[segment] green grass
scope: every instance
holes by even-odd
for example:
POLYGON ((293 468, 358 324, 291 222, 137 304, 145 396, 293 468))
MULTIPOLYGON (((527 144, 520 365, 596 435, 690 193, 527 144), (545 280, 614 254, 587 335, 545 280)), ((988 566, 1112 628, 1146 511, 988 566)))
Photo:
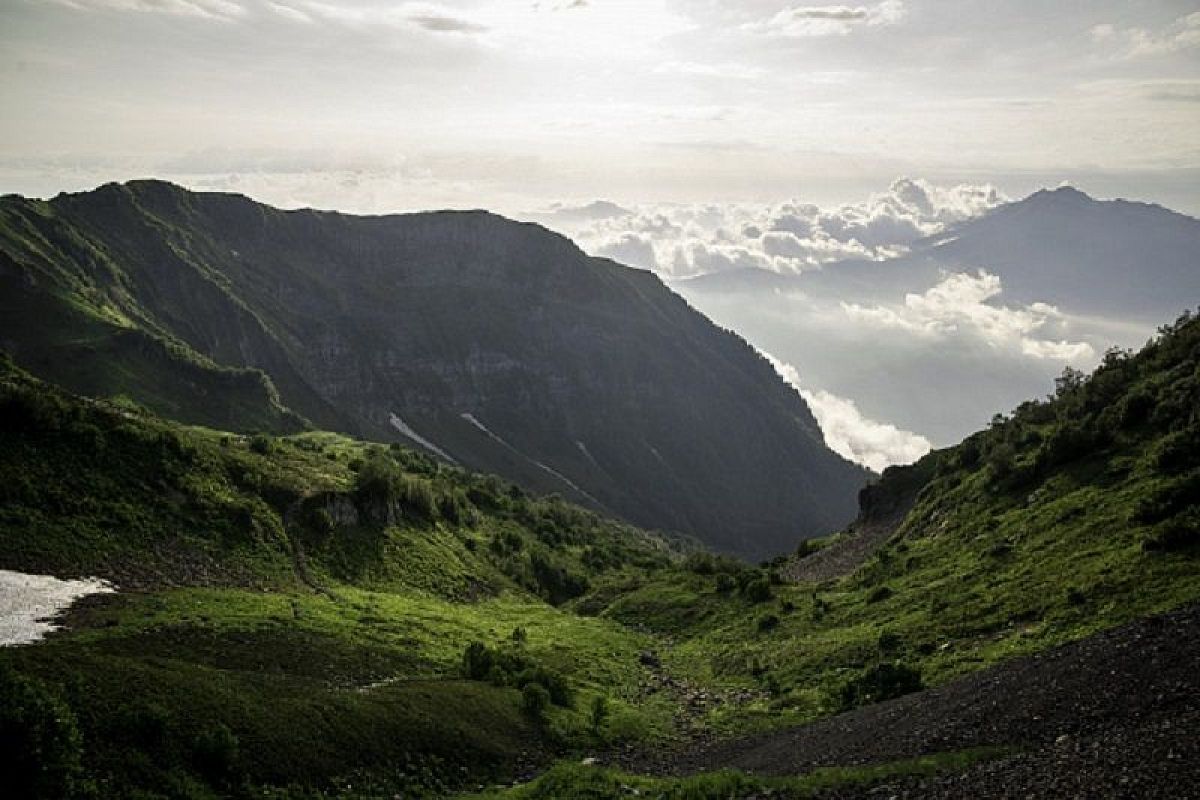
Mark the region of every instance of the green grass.
MULTIPOLYGON (((63 700, 62 722, 82 736, 76 796, 342 798, 438 795, 511 779, 518 765, 625 743, 658 747, 696 725, 729 734, 812 720, 869 700, 927 685, 1200 598, 1193 519, 1200 398, 1200 323, 1184 322, 1139 357, 1110 358, 1095 378, 1064 388, 1052 402, 1029 404, 959 447, 932 454, 915 467, 889 470, 869 497, 915 499, 899 530, 855 574, 820 584, 784 585, 764 569, 702 554, 679 558, 661 539, 550 498, 535 498, 501 481, 449 468, 423 455, 315 431, 281 438, 229 434, 167 422, 134 405, 70 397, 0 361, 0 568, 112 578, 123 591, 84 603, 72 612, 70 629, 36 646, 0 649, 0 696, 22 680, 20 692, 63 700), (672 691, 646 692, 642 651, 658 652, 667 673, 705 691, 756 688, 748 703, 713 703, 697 717, 682 713, 672 691), (543 719, 523 713, 519 686, 537 674, 567 684, 575 702, 550 706, 543 719), (518 668, 464 681, 462 654, 475 641, 510 656, 518 668), (601 730, 591 730, 587 710, 602 695, 613 711, 601 730)), ((675 782, 565 764, 499 797, 607 797, 624 784, 653 797, 705 798, 766 789, 800 796, 822 785, 960 766, 977 754, 957 754, 912 763, 764 781, 725 772, 675 782)))
POLYGON ((437 764, 435 785, 503 778, 524 752, 539 753, 551 746, 597 746, 623 739, 645 740, 661 736, 672 708, 668 703, 634 703, 641 671, 636 657, 649 638, 604 620, 579 617, 529 598, 504 596, 476 604, 459 604, 421 591, 379 593, 338 585, 328 595, 203 588, 110 596, 75 613, 70 631, 39 646, 0 652, 0 662, 59 686, 79 716, 93 770, 117 785, 133 784, 170 794, 164 783, 141 770, 142 730, 128 730, 127 717, 156 716, 173 778, 188 774, 186 753, 197 735, 217 725, 228 726, 240 744, 239 777, 248 784, 327 786, 351 771, 371 775, 379 785, 402 786, 389 772, 396 763, 437 764), (553 708, 546 722, 536 724, 521 714, 516 689, 461 679, 461 655, 471 641, 518 648, 532 660, 566 677, 578 695, 574 709, 553 708), (592 736, 584 716, 589 702, 598 693, 609 698, 614 714, 601 740, 592 736), (523 645, 508 644, 518 625, 528 633, 523 645))
POLYGON ((842 768, 820 768, 802 776, 769 778, 752 776, 733 770, 705 773, 683 778, 658 778, 628 774, 615 769, 564 762, 558 764, 531 783, 506 789, 497 789, 469 796, 474 800, 493 798, 508 800, 612 800, 636 795, 654 800, 717 800, 761 794, 782 798, 799 798, 812 796, 824 789, 866 786, 896 778, 933 775, 940 772, 960 770, 980 761, 1002 755, 1005 751, 994 748, 935 755, 891 764, 842 768))
POLYGON ((713 711, 709 723, 723 730, 741 730, 815 719, 843 708, 843 687, 884 663, 918 670, 927 686, 1144 616, 1200 600, 1200 574, 1195 524, 1190 542, 1177 532, 1173 546, 1159 546, 1165 524, 1180 532, 1197 519, 1196 500, 1174 489, 1195 477, 1200 386, 1196 364, 1200 323, 1187 317, 1141 355, 1112 354, 1094 378, 1065 386, 1052 401, 1025 404, 1016 413, 958 447, 934 453, 914 467, 889 469, 874 494, 915 492, 915 504, 891 539, 854 575, 820 584, 777 585, 769 602, 752 604, 737 592, 719 591, 720 575, 681 569, 666 571, 650 584, 636 585, 607 576, 579 605, 605 617, 673 636, 679 642, 665 657, 672 670, 711 685, 757 685, 770 689, 774 699, 743 709, 713 711), (758 620, 775 614, 780 624, 763 631, 758 620))

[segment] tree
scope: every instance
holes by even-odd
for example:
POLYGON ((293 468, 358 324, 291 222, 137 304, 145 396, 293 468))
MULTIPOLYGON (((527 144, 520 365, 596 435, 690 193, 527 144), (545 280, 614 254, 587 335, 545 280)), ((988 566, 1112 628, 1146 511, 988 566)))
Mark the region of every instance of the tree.
POLYGON ((1086 379, 1086 374, 1080 370, 1074 368, 1070 366, 1066 366, 1060 376, 1055 379, 1055 397, 1061 397, 1077 389, 1082 386, 1086 379))

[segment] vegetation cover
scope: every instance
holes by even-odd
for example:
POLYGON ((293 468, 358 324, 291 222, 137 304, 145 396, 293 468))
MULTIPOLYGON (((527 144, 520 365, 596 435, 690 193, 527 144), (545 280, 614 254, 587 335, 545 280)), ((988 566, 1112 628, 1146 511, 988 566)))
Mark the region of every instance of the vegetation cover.
MULTIPOLYGON (((957 675, 1200 599, 1195 444, 1200 422, 1200 321, 1185 315, 1137 354, 1112 352, 1092 377, 1067 372, 1051 397, 1024 405, 960 445, 887 472, 863 494, 864 515, 905 507, 889 538, 854 572, 819 582, 786 582, 786 560, 756 566, 699 551, 686 556, 664 539, 489 477, 466 473, 411 451, 314 431, 285 436, 232 434, 169 422, 128 401, 87 400, 56 390, 4 361, 0 380, 0 568, 113 578, 120 592, 83 601, 70 613, 68 629, 36 645, 0 650, 4 772, 37 796, 353 798, 446 795, 508 782, 559 755, 572 760, 507 793, 514 797, 623 797, 629 786, 648 796, 704 798, 765 791, 802 796, 825 781, 869 781, 893 771, 951 768, 981 754, 948 754, 922 762, 767 781, 729 773, 682 779, 649 778, 578 764, 583 755, 684 742, 699 733, 738 733, 805 721, 944 682, 957 675), (19 756, 32 748, 54 755, 38 763, 19 756)), ((837 545, 837 540, 803 548, 805 558, 837 545)))

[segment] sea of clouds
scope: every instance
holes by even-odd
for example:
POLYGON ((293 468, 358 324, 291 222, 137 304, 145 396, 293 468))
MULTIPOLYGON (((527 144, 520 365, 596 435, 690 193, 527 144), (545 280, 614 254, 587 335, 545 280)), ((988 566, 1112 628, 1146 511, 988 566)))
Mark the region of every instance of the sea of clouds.
POLYGON ((860 202, 825 208, 798 200, 769 204, 668 204, 625 207, 604 201, 575 205, 560 204, 525 216, 568 235, 589 252, 676 278, 737 269, 754 268, 795 275, 832 262, 854 259, 878 260, 902 254, 915 240, 944 231, 948 225, 976 216, 1009 200, 994 186, 961 184, 942 188, 920 179, 900 178, 885 191, 860 202))
POLYGON ((1008 303, 1002 278, 983 264, 947 269, 935 281, 903 287, 893 295, 843 293, 838 281, 810 281, 815 272, 832 279, 842 262, 885 261, 904 256, 921 239, 951 232, 953 227, 1011 201, 994 186, 966 184, 940 186, 921 179, 902 178, 861 202, 824 207, 799 200, 770 203, 620 205, 606 201, 555 205, 524 216, 572 237, 587 252, 655 272, 712 320, 739 333, 769 358, 783 378, 802 395, 821 425, 828 445, 841 455, 878 471, 894 464, 911 463, 933 447, 951 444, 985 424, 991 415, 1044 392, 1064 366, 1090 367, 1099 350, 1071 317, 1049 303, 1008 303), (715 274, 723 277, 781 275, 779 282, 733 283, 703 290, 688 278, 715 274))

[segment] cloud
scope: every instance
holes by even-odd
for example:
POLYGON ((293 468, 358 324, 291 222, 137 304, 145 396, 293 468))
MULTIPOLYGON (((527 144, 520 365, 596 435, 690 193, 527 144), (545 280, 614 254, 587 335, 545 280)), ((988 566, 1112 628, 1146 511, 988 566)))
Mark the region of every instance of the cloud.
POLYGON ((599 202, 584 206, 557 206, 525 216, 567 234, 588 251, 619 259, 628 254, 630 263, 676 277, 734 269, 757 268, 788 274, 819 268, 826 263, 849 259, 882 259, 902 253, 916 239, 941 232, 954 223, 982 214, 1008 200, 991 185, 936 186, 922 180, 903 178, 893 182, 887 190, 858 203, 826 208, 798 201, 770 204, 707 204, 624 207, 599 202))
POLYGON ((1090 28, 1090 35, 1093 42, 1099 45, 1112 48, 1118 58, 1129 59, 1170 54, 1200 46, 1200 10, 1180 17, 1175 20, 1163 30, 1156 32, 1139 27, 1119 28, 1110 23, 1099 24, 1090 28))
POLYGON ((1039 359, 1073 362, 1092 359, 1096 353, 1088 342, 1075 342, 1042 338, 1037 334, 1050 327, 1066 328, 1065 317, 1053 306, 1038 302, 1020 309, 994 305, 987 302, 1002 293, 1000 277, 981 270, 975 275, 960 273, 945 276, 942 281, 922 294, 909 293, 901 306, 870 305, 841 302, 842 311, 854 322, 879 328, 901 331, 920 337, 939 340, 955 337, 972 337, 983 342, 992 349, 1039 359))
POLYGON ((782 9, 769 18, 742 26, 745 30, 776 36, 796 38, 849 35, 856 27, 892 25, 901 21, 907 13, 904 3, 899 0, 885 0, 877 5, 852 7, 843 5, 829 6, 799 6, 782 9))
POLYGON ((710 63, 691 61, 671 61, 660 64, 654 71, 659 74, 673 74, 743 80, 752 80, 760 78, 767 74, 765 69, 737 63, 710 63))
POLYGON ((586 8, 590 6, 589 0, 556 0, 553 2, 541 2, 535 1, 532 5, 533 11, 546 11, 555 12, 586 8))
POLYGON ((645 269, 652 269, 656 262, 656 255, 652 242, 644 236, 632 233, 626 233, 616 240, 603 245, 597 250, 596 254, 610 258, 624 264, 645 269))
POLYGON ((107 11, 141 13, 158 13, 171 15, 196 17, 222 21, 229 21, 243 16, 247 9, 241 4, 232 0, 56 0, 57 4, 81 11, 107 11))
POLYGON ((481 33, 489 30, 488 26, 458 17, 440 10, 431 9, 407 13, 407 19, 419 27, 435 33, 452 33, 464 34, 481 33))
POLYGON ((821 427, 827 446, 844 457, 880 473, 888 466, 913 463, 931 450, 932 444, 925 437, 864 416, 853 401, 822 390, 813 391, 805 388, 795 367, 763 352, 776 371, 785 381, 799 392, 809 406, 821 427))
POLYGON ((276 14, 284 18, 297 22, 310 24, 315 21, 312 16, 300 9, 293 6, 271 0, 267 0, 265 6, 276 14))

